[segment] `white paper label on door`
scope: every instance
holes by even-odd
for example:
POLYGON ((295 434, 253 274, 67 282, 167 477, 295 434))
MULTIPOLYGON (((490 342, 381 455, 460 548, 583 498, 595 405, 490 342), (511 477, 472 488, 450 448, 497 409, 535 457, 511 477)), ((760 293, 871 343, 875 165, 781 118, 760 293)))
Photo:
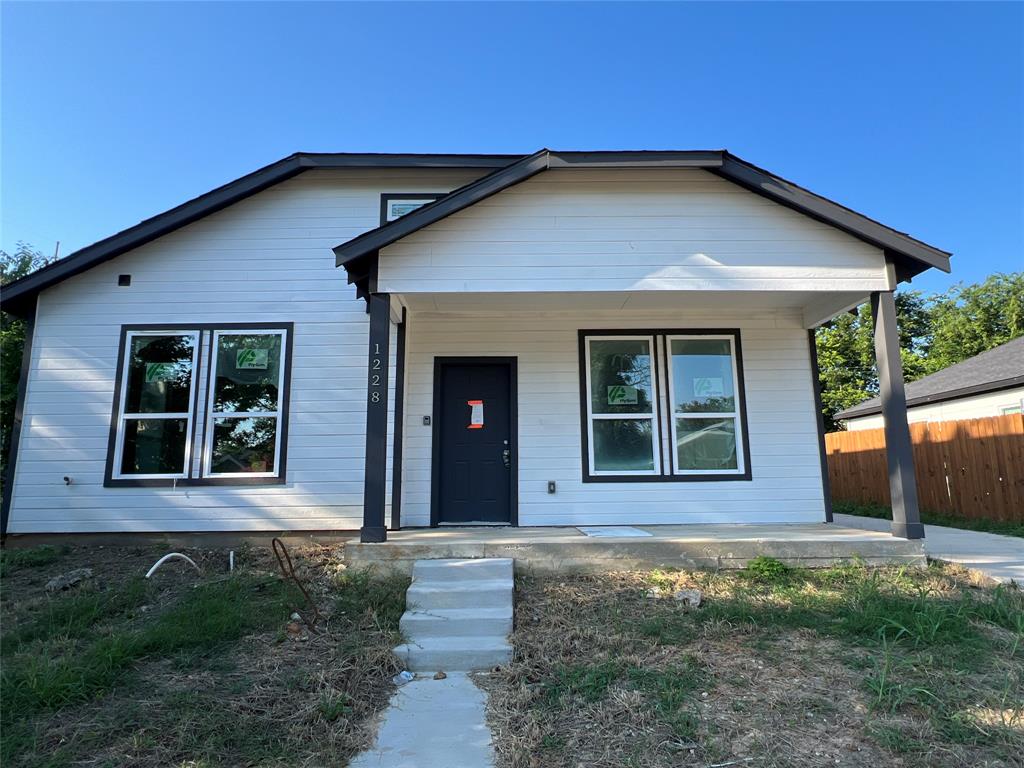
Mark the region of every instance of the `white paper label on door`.
POLYGON ((470 429, 480 429, 484 427, 483 404, 483 400, 470 400, 466 402, 471 407, 470 418, 470 423, 467 428, 470 429))

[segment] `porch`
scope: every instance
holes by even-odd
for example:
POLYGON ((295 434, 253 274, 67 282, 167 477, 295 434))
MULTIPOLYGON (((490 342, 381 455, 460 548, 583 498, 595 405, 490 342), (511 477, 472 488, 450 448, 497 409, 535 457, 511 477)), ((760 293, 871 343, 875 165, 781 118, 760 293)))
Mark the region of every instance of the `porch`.
POLYGON ((769 556, 796 567, 823 567, 857 561, 872 565, 926 565, 922 540, 894 537, 887 532, 864 530, 828 523, 774 525, 646 525, 593 528, 599 535, 588 535, 578 527, 463 528, 431 528, 391 531, 386 542, 368 544, 353 540, 345 546, 346 563, 355 569, 371 568, 410 573, 415 560, 446 558, 513 558, 518 572, 572 571, 597 573, 646 568, 739 569, 758 556, 769 556))

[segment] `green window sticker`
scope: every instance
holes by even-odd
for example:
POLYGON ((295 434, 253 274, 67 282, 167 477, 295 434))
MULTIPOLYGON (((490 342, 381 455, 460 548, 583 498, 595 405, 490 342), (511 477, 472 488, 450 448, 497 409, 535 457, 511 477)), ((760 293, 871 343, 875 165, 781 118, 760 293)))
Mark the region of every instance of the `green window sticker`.
POLYGON ((151 383, 170 380, 174 378, 175 364, 170 362, 158 362, 156 363, 147 363, 145 371, 145 383, 151 383))
POLYGON ((625 385, 615 385, 607 387, 607 401, 609 405, 634 405, 638 403, 638 391, 635 386, 625 385))
POLYGON ((241 370, 264 370, 268 369, 269 349, 238 349, 236 355, 236 369, 241 370))

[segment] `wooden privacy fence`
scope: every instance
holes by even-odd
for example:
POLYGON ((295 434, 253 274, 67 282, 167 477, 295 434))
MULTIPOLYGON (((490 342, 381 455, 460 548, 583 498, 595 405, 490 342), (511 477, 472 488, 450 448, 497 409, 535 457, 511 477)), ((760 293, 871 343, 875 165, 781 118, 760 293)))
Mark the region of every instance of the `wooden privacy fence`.
MULTIPOLYGON (((967 518, 1024 522, 1024 415, 1016 414, 970 420, 911 423, 910 427, 915 463, 919 503, 922 510, 947 513, 967 518)), ((826 442, 831 489, 833 499, 887 505, 890 501, 884 433, 882 429, 827 433, 826 442)))

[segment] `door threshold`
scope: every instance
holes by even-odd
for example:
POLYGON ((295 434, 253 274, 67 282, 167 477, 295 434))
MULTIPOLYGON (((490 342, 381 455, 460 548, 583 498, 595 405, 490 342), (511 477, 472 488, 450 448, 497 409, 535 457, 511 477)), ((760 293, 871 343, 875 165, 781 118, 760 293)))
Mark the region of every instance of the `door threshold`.
POLYGON ((511 527, 511 523, 503 522, 479 521, 468 521, 466 522, 439 522, 437 527, 459 528, 482 527, 492 528, 501 527, 511 527))

